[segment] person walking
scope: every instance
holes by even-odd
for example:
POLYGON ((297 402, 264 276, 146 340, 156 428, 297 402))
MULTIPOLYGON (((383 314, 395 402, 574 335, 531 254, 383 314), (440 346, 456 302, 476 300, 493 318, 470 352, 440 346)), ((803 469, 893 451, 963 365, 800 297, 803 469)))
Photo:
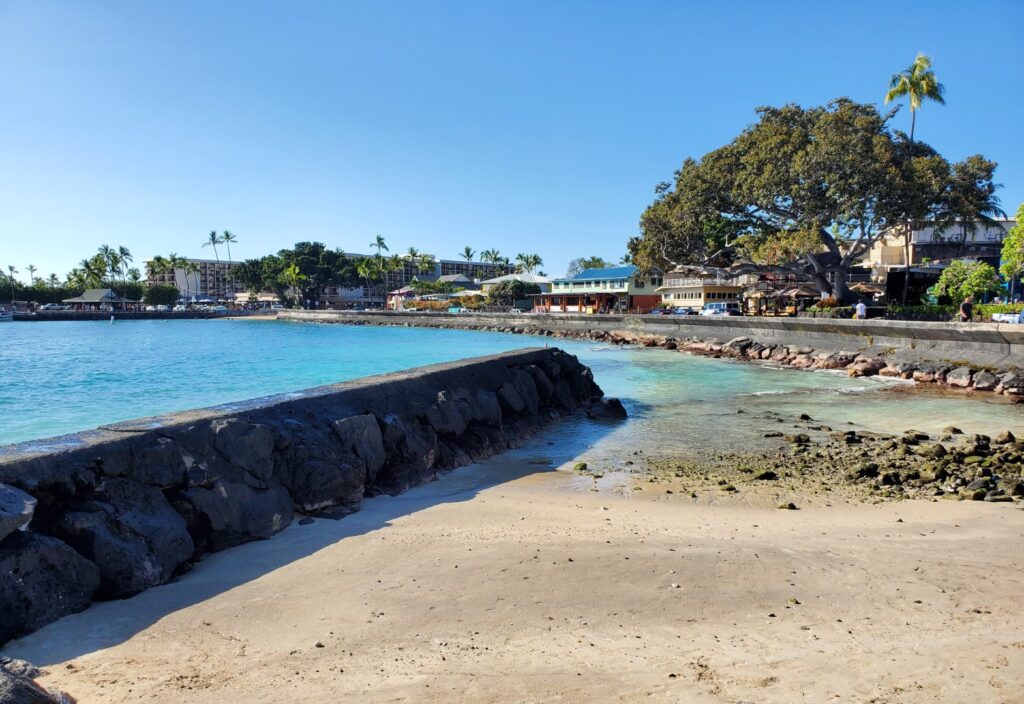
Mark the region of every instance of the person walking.
POLYGON ((862 298, 857 303, 855 307, 855 318, 861 320, 866 319, 867 313, 867 308, 862 298))
POLYGON ((971 321, 973 312, 973 297, 969 295, 964 299, 959 308, 960 322, 965 323, 971 321))

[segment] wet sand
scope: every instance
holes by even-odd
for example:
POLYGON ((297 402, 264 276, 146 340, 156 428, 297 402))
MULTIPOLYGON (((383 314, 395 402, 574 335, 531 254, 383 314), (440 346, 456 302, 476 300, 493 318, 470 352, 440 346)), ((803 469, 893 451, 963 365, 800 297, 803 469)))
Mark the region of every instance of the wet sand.
POLYGON ((1024 618, 1019 605, 1024 582, 1024 512, 1010 504, 909 501, 874 505, 814 505, 795 512, 737 502, 711 505, 656 491, 590 490, 589 480, 540 466, 536 448, 512 452, 396 497, 367 499, 358 515, 292 526, 276 538, 209 556, 184 577, 125 601, 102 603, 9 645, 4 652, 47 667, 46 681, 88 702, 454 702, 964 702, 1024 701, 1024 618))

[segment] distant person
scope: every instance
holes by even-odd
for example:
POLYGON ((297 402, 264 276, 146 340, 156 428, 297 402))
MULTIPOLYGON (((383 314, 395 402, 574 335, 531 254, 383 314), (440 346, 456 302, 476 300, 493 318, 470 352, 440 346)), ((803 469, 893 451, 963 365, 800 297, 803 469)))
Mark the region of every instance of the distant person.
POLYGON ((857 303, 855 307, 855 315, 856 319, 866 319, 867 313, 867 308, 862 298, 857 303))
POLYGON ((965 323, 971 321, 973 312, 973 296, 967 296, 961 304, 959 310, 960 322, 965 323))

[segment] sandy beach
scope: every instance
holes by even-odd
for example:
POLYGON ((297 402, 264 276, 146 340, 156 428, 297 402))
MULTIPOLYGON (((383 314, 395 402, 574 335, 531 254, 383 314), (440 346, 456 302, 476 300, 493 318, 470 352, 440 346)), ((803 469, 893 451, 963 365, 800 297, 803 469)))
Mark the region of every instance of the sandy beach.
POLYGON ((46 668, 45 684, 61 687, 83 702, 452 702, 573 702, 616 701, 713 702, 1015 702, 1024 699, 1024 620, 1018 603, 1024 580, 1024 512, 1010 503, 909 501, 870 505, 813 505, 793 512, 736 500, 711 505, 663 490, 633 491, 623 483, 595 491, 573 473, 540 466, 536 446, 508 453, 399 496, 368 499, 360 512, 341 520, 295 524, 277 537, 210 556, 181 578, 124 601, 101 603, 8 645, 6 652, 46 668))

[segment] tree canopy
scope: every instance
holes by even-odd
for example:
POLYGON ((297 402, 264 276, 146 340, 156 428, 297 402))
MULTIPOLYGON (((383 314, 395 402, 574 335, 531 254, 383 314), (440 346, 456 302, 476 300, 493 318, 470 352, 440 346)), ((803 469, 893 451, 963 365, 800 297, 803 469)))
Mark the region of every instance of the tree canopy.
MULTIPOLYGON (((669 269, 682 264, 732 266, 736 271, 785 270, 807 274, 821 291, 844 300, 850 298, 845 285, 849 271, 879 238, 895 227, 941 217, 951 209, 952 167, 926 144, 910 142, 903 133, 891 131, 887 123, 894 113, 880 113, 875 106, 841 98, 822 106, 805 108, 795 105, 758 108, 758 120, 728 144, 703 156, 700 160, 687 159, 675 175, 674 184, 660 184, 640 220, 641 235, 629 241, 630 256, 641 269, 669 269)), ((977 184, 992 185, 983 172, 977 184)))

